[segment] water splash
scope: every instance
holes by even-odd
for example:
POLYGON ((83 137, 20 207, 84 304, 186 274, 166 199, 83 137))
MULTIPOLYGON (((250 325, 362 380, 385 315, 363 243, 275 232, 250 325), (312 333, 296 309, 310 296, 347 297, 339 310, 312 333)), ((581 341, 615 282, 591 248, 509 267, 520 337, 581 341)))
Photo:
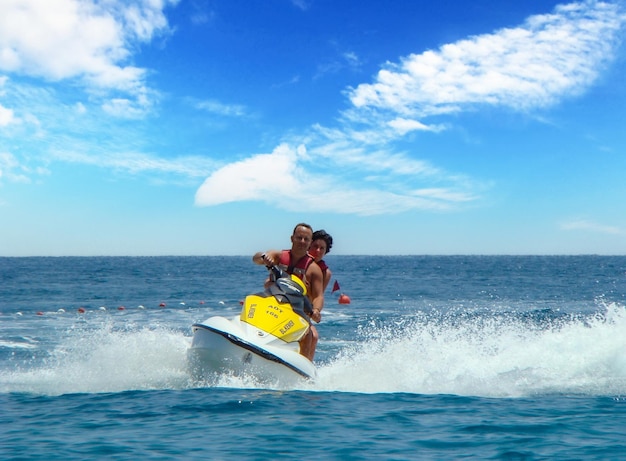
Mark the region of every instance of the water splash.
POLYGON ((146 328, 115 331, 110 324, 99 329, 85 331, 70 337, 66 342, 56 347, 40 365, 2 372, 0 383, 0 392, 22 392, 51 395, 57 395, 71 393, 92 393, 171 388, 179 388, 185 386, 189 381, 184 364, 181 360, 189 344, 187 339, 181 333, 164 328, 146 328))
POLYGON ((577 393, 595 395, 607 395, 626 394, 626 312, 622 306, 612 304, 607 306, 605 313, 584 318, 572 317, 550 321, 538 327, 517 318, 495 317, 476 317, 466 323, 423 317, 385 327, 373 326, 366 334, 367 338, 345 349, 330 363, 320 369, 316 387, 326 390, 373 393, 402 392, 430 394, 447 394, 501 397, 515 397, 548 393, 577 393))
MULTIPOLYGON (((608 304, 598 313, 590 315, 551 315, 541 312, 530 319, 526 316, 449 314, 439 318, 425 313, 393 320, 372 320, 361 326, 355 339, 344 338, 337 353, 319 365, 318 379, 298 386, 301 390, 334 392, 448 394, 493 397, 517 397, 554 393, 570 393, 590 395, 626 395, 626 310, 619 304, 608 304)), ((186 353, 190 343, 189 332, 160 325, 145 326, 138 315, 136 324, 125 314, 118 320, 109 315, 101 324, 94 325, 92 321, 72 326, 57 342, 45 359, 0 371, 0 392, 21 392, 49 395, 114 392, 130 390, 183 389, 198 387, 281 388, 278 382, 275 387, 259 384, 252 378, 223 375, 201 383, 191 378, 187 368, 186 353)), ((181 314, 180 324, 188 325, 188 314, 181 314)))

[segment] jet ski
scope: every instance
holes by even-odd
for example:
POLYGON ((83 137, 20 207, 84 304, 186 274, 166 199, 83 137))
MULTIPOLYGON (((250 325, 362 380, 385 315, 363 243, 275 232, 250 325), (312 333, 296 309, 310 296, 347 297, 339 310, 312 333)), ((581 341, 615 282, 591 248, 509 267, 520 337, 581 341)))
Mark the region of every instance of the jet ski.
POLYGON ((277 383, 281 385, 295 383, 302 380, 316 378, 316 367, 310 360, 301 354, 299 342, 309 330, 310 326, 309 316, 312 311, 312 305, 306 295, 306 286, 297 276, 287 274, 277 266, 267 267, 270 271, 270 284, 264 291, 246 296, 240 314, 233 317, 213 316, 201 323, 192 324, 193 335, 191 345, 187 352, 188 367, 193 377, 197 379, 211 379, 223 374, 230 374, 236 376, 249 376, 261 382, 277 383))

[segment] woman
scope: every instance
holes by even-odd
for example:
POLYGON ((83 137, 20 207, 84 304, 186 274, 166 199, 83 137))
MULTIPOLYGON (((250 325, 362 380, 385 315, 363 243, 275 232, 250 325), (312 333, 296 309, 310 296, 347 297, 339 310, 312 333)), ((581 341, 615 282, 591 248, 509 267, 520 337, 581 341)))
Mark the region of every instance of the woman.
POLYGON ((323 277, 323 293, 326 289, 333 274, 326 264, 323 259, 325 255, 329 253, 332 247, 333 240, 331 235, 329 235, 325 230, 319 230, 314 232, 312 242, 309 248, 309 253, 314 259, 322 271, 323 277))

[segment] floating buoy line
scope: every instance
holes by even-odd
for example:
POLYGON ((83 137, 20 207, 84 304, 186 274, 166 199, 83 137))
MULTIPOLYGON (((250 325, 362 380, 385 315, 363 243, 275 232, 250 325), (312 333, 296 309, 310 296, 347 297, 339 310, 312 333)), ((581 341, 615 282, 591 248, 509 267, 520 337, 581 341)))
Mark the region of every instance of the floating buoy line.
MULTIPOLYGON (((84 314, 91 310, 92 311, 106 311, 108 310, 106 306, 100 306, 97 308, 89 308, 81 306, 76 309, 76 313, 80 314, 84 314)), ((38 311, 34 314, 38 316, 63 314, 67 313, 68 309, 64 308, 60 308, 56 311, 45 312, 43 311, 38 311)), ((343 293, 341 293, 338 298, 338 303, 343 305, 350 304, 351 300, 349 296, 343 293)), ((163 309, 167 307, 167 302, 158 302, 158 309, 163 309)), ((117 311, 126 311, 128 307, 121 305, 117 307, 117 311)), ((179 302, 177 306, 184 307, 188 307, 186 302, 179 302)), ((135 309, 143 310, 147 309, 145 306, 140 304, 135 309)), ((205 306, 205 301, 197 301, 197 306, 205 306)), ((221 306, 225 306, 227 304, 223 301, 216 302, 221 306)), ((23 316, 23 312, 19 311, 14 315, 23 316)), ((238 302, 241 306, 243 303, 243 299, 238 302)), ((0 313, 1 316, 4 313, 0 313)))
MULTIPOLYGON (((68 312, 68 309, 64 308, 60 308, 55 311, 37 311, 34 313, 36 316, 53 315, 64 314, 68 312)), ((100 311, 104 312, 108 310, 106 306, 100 306, 96 308, 89 308, 81 306, 76 309, 76 313, 80 314, 84 314, 90 311, 100 311)), ((121 305, 116 308, 117 311, 125 311, 129 309, 125 306, 121 305)), ((158 308, 163 309, 167 307, 167 303, 163 302, 158 303, 158 308)), ((184 307, 188 307, 186 302, 179 302, 177 306, 184 307)), ((136 309, 140 310, 144 310, 147 308, 141 304, 136 307, 136 309)), ((22 316, 25 314, 21 311, 19 311, 14 314, 18 316, 22 316)), ((197 304, 200 306, 204 306, 206 301, 199 301, 197 304)), ((219 301, 219 305, 225 305, 224 301, 219 301)), ((1 311, 0 315, 4 315, 1 311)))

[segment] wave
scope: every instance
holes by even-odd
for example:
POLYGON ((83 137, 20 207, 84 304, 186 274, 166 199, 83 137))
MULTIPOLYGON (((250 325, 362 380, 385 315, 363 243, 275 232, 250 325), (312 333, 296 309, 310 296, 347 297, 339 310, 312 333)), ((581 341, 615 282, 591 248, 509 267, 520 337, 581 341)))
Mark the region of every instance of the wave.
POLYGON ((464 323, 457 317, 451 320, 420 317, 386 326, 373 325, 363 333, 366 339, 342 350, 332 362, 322 367, 316 387, 327 390, 372 393, 404 392, 424 394, 448 394, 491 397, 521 397, 541 394, 560 393, 594 395, 626 395, 626 309, 618 304, 609 304, 604 312, 586 316, 548 315, 543 311, 532 319, 545 318, 541 325, 523 318, 502 316, 472 316, 464 323))
POLYGON ((173 388, 179 388, 186 385, 189 380, 183 358, 189 344, 188 340, 179 332, 164 328, 116 331, 111 325, 91 331, 84 330, 68 339, 62 344, 58 346, 39 365, 25 364, 11 371, 5 370, 0 374, 0 392, 20 392, 49 395, 56 395, 72 393, 94 393, 173 388))
MULTIPOLYGON (((556 393, 594 395, 626 395, 626 310, 619 304, 607 304, 600 313, 582 316, 543 311, 519 316, 501 315, 448 315, 440 318, 425 314, 385 319, 371 319, 360 326, 355 339, 340 339, 337 351, 320 364, 318 377, 314 382, 304 383, 298 390, 330 392, 443 394, 490 397, 521 397, 556 393)), ((74 327, 62 337, 45 358, 34 361, 25 361, 0 371, 0 393, 19 392, 49 395, 115 392, 131 390, 182 389, 207 386, 253 388, 261 386, 252 380, 224 375, 210 383, 195 382, 187 372, 186 354, 190 341, 189 332, 160 326, 138 327, 132 322, 121 327, 110 319, 97 327, 74 327)), ((33 340, 13 341, 8 347, 31 348, 33 340)))

